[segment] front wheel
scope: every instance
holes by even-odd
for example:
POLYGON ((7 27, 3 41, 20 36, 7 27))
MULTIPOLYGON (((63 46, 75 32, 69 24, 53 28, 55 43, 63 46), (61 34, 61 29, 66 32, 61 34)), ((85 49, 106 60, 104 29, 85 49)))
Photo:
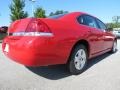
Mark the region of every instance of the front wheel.
POLYGON ((110 52, 113 53, 115 53, 117 50, 117 41, 114 41, 113 46, 110 52))
POLYGON ((86 47, 83 45, 79 45, 75 47, 70 57, 70 59, 68 63, 68 68, 71 74, 76 75, 81 73, 85 70, 87 66, 87 62, 88 56, 86 47))

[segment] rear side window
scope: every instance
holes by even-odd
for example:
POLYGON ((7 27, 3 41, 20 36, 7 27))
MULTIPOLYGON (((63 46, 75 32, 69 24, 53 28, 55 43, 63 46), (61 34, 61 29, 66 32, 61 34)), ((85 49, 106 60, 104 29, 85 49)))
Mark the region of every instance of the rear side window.
POLYGON ((98 22, 99 29, 106 30, 107 29, 105 24, 101 21, 97 19, 97 24, 98 22))
POLYGON ((78 20, 79 23, 85 25, 96 28, 98 28, 97 24, 94 17, 87 15, 83 15, 79 17, 78 20))
POLYGON ((78 18, 78 22, 81 24, 85 25, 85 21, 83 16, 81 16, 78 18))

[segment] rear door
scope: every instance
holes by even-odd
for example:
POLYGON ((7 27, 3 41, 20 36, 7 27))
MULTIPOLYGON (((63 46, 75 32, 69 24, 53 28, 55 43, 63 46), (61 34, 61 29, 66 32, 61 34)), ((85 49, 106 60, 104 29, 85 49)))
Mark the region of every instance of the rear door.
POLYGON ((98 19, 96 19, 97 22, 100 30, 104 32, 104 39, 103 37, 104 43, 104 50, 109 49, 112 47, 114 38, 112 34, 110 32, 106 31, 107 27, 106 26, 103 22, 98 19))
POLYGON ((90 47, 91 51, 90 49, 92 55, 96 54, 102 51, 103 50, 104 50, 103 44, 104 46, 103 41, 103 31, 99 30, 98 27, 98 26, 94 17, 87 15, 83 15, 79 17, 82 19, 78 21, 82 23, 80 24, 86 25, 85 28, 88 29, 89 27, 90 32, 89 30, 89 35, 88 39, 90 43, 90 47))

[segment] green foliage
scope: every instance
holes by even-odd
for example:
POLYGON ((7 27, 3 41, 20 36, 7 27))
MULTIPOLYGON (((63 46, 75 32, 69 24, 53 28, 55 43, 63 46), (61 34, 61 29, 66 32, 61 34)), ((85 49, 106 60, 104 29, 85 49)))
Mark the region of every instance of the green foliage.
POLYGON ((115 16, 112 18, 114 23, 119 23, 120 17, 120 16, 115 16))
POLYGON ((23 10, 25 6, 25 0, 13 0, 13 1, 9 8, 10 8, 11 14, 10 13, 11 20, 12 22, 16 20, 21 19, 28 17, 28 13, 23 11, 23 10))
POLYGON ((7 35, 6 33, 0 33, 0 40, 4 39, 7 35))
POLYGON ((120 24, 119 19, 120 21, 120 16, 114 16, 112 19, 113 22, 112 23, 108 23, 106 24, 108 28, 120 28, 120 24))
POLYGON ((53 16, 54 14, 52 11, 49 15, 49 16, 53 16))
POLYGON ((46 17, 45 12, 45 10, 43 8, 39 7, 35 10, 34 15, 34 17, 39 18, 45 18, 46 17))
POLYGON ((117 23, 108 23, 106 24, 108 28, 120 28, 120 23, 115 24, 117 23))
POLYGON ((58 10, 56 12, 52 12, 48 15, 50 16, 57 15, 61 14, 68 13, 68 11, 58 10))

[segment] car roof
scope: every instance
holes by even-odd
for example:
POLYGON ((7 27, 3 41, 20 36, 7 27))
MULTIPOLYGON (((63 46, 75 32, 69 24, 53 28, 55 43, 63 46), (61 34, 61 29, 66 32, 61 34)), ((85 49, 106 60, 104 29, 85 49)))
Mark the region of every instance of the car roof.
MULTIPOLYGON (((82 12, 70 12, 72 13, 68 13, 63 16, 64 17, 62 17, 58 19, 65 20, 72 19, 70 20, 74 19, 74 20, 81 15, 88 15, 93 17, 96 18, 96 17, 86 13, 82 12)), ((98 19, 98 18, 97 17, 97 19, 98 19)))

